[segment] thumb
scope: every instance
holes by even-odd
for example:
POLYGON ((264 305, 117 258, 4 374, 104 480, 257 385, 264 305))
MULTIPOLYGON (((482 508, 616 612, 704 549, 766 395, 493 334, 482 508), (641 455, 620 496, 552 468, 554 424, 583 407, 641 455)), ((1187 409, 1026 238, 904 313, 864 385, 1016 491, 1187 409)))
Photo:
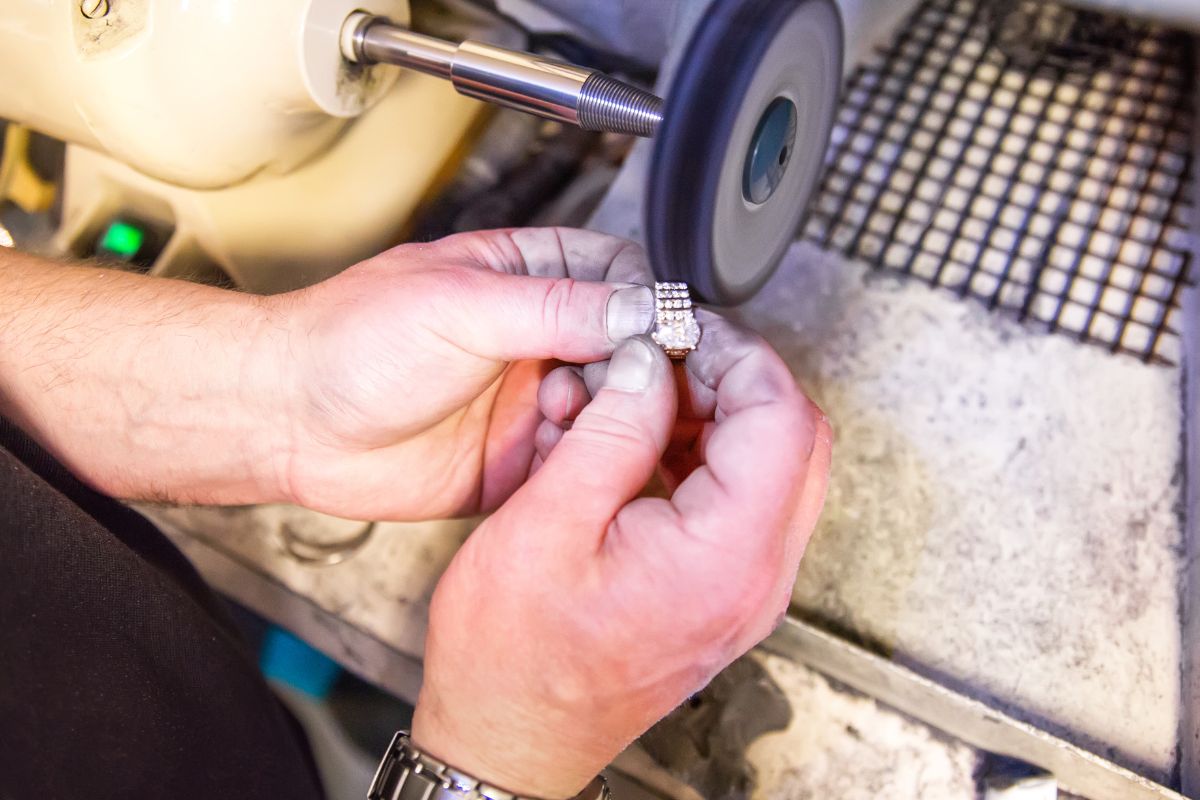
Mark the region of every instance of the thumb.
POLYGON ((453 337, 457 344, 475 355, 496 360, 555 359, 572 362, 589 362, 607 358, 618 344, 629 337, 647 333, 654 323, 655 301, 653 292, 647 285, 582 281, 569 278, 547 278, 511 275, 479 270, 467 288, 466 302, 461 306, 461 324, 455 325, 453 337))
MULTIPOLYGON (((603 386, 581 412, 537 472, 504 508, 519 511, 534 510, 539 516, 556 521, 552 527, 579 541, 579 527, 594 531, 598 540, 621 508, 631 500, 648 484, 667 445, 677 410, 677 390, 669 358, 646 336, 637 336, 621 344, 611 358, 603 386)), ((585 547, 594 547, 596 539, 579 542, 585 547)))

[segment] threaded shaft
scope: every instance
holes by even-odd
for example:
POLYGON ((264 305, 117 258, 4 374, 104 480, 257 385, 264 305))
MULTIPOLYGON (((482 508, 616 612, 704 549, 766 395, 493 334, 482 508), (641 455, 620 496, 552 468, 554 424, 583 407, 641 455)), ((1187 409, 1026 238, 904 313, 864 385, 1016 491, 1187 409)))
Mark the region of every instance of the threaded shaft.
POLYGON ((594 72, 585 82, 580 90, 578 105, 578 118, 580 126, 587 130, 620 133, 647 137, 653 136, 661 122, 663 101, 653 94, 599 72, 594 72))

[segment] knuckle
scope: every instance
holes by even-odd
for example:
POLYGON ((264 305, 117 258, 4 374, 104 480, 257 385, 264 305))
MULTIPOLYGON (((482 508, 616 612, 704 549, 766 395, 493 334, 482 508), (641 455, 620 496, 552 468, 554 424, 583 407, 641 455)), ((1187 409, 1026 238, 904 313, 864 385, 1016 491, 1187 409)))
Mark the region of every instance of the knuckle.
POLYGON ((556 337, 570 329, 573 302, 578 289, 578 283, 572 278, 560 278, 550 281, 544 294, 541 299, 541 316, 543 328, 556 337))
POLYGON ((711 309, 701 308, 696 311, 697 318, 704 327, 706 335, 710 336, 714 347, 730 352, 742 354, 763 349, 771 349, 765 339, 754 331, 711 309))
POLYGON ((606 412, 594 410, 578 419, 568 434, 576 443, 576 447, 589 449, 599 465, 617 457, 626 458, 631 454, 657 462, 659 455, 657 445, 638 424, 606 412))
POLYGON ((711 643, 719 647, 734 637, 735 633, 742 627, 743 617, 739 609, 727 604, 716 609, 704 620, 701 630, 703 637, 711 643))
POLYGON ((754 624, 763 613, 764 609, 773 604, 768 602, 769 593, 764 581, 749 581, 740 586, 729 601, 728 622, 730 627, 739 630, 754 624))
POLYGON ((605 280, 620 279, 635 279, 640 278, 644 280, 650 278, 652 271, 650 267, 647 253, 641 245, 631 241, 625 241, 620 244, 609 263, 605 271, 605 280))

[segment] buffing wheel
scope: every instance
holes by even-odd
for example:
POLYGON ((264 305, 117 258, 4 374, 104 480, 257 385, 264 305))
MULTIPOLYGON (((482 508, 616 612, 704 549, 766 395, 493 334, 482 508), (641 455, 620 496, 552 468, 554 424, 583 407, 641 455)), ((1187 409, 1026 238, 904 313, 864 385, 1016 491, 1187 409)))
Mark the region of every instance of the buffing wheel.
POLYGON ((730 305, 749 299, 769 278, 795 234, 820 174, 836 111, 842 71, 843 35, 839 11, 833 0, 713 0, 693 32, 666 98, 664 120, 656 136, 646 198, 646 245, 659 281, 686 281, 706 302, 730 305))

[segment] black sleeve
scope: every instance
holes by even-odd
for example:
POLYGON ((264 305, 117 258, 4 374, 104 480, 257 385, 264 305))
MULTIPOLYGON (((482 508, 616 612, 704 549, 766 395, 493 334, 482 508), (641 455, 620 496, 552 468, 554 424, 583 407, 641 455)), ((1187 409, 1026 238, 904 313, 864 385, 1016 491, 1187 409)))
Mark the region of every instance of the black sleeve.
POLYGON ((307 745, 293 720, 270 691, 220 603, 181 553, 144 517, 80 483, 16 427, 0 419, 0 685, 0 798, 169 798, 318 800, 322 795, 307 745))

